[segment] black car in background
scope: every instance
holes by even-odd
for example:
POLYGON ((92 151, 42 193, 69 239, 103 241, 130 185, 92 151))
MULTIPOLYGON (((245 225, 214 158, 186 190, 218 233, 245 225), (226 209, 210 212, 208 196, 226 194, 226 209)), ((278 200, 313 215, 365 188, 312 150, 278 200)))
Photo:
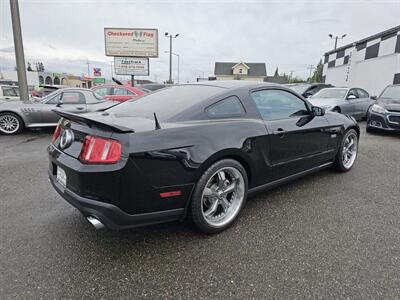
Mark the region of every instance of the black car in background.
POLYGON ((381 131, 400 132, 400 85, 388 85, 384 90, 377 100, 375 104, 370 107, 367 113, 367 125, 366 129, 368 132, 375 131, 381 131))
POLYGON ((297 93, 301 95, 306 98, 309 98, 322 89, 332 87, 334 86, 330 84, 320 83, 293 83, 291 84, 286 84, 285 86, 293 90, 297 93))
POLYGON ((246 201, 248 195, 263 191, 316 171, 333 166, 340 171, 345 172, 351 169, 357 157, 359 128, 353 118, 315 107, 291 90, 278 85, 245 81, 216 81, 204 83, 170 86, 153 93, 147 94, 134 101, 129 101, 102 112, 79 115, 59 111, 62 118, 55 132, 52 143, 48 148, 50 162, 49 175, 50 182, 59 194, 79 210, 97 228, 104 225, 112 229, 122 229, 175 220, 183 220, 189 215, 199 229, 207 233, 218 233, 230 226, 237 218, 246 201))

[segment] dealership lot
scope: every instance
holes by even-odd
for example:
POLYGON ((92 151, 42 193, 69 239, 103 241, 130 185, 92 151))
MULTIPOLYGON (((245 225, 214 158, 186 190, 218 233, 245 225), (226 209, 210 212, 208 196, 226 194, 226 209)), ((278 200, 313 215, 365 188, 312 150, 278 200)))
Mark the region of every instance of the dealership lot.
POLYGON ((17 136, 0 136, 0 263, 0 293, 3 298, 115 298, 119 297, 142 298, 228 298, 300 298, 304 297, 333 298, 397 298, 400 294, 400 203, 399 199, 400 157, 400 135, 366 134, 364 121, 361 126, 360 152, 355 166, 349 173, 340 174, 327 170, 257 196, 249 200, 237 223, 230 229, 218 235, 206 236, 199 233, 186 223, 171 223, 119 232, 106 230, 95 231, 78 212, 58 196, 47 181, 48 162, 45 149, 51 139, 52 131, 27 132, 17 136))

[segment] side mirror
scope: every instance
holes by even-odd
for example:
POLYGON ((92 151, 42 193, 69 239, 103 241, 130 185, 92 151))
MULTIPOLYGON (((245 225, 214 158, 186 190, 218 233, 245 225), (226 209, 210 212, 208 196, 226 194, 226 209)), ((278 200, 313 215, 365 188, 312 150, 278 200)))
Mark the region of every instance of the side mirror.
POLYGON ((371 100, 375 100, 376 101, 377 100, 377 96, 371 96, 370 98, 371 100))
POLYGON ((352 100, 358 98, 354 95, 349 95, 347 98, 347 100, 352 100))
POLYGON ((308 93, 308 92, 304 94, 305 99, 306 98, 310 98, 312 95, 312 93, 308 93))
POLYGON ((312 114, 315 116, 321 116, 325 115, 325 109, 320 107, 313 106, 312 109, 312 114))

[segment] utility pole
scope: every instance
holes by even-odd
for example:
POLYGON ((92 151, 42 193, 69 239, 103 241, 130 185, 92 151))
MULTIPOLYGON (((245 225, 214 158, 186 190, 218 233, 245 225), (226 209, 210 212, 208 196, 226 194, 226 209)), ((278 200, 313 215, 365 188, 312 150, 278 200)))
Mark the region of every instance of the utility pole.
POLYGON ((165 32, 165 37, 169 38, 170 42, 170 47, 169 54, 170 52, 169 63, 169 84, 172 84, 172 40, 173 38, 177 38, 179 35, 180 34, 175 34, 175 36, 172 35, 167 32, 165 32))
MULTIPOLYGON (((176 53, 172 53, 172 54, 178 58, 178 71, 177 82, 179 85, 180 79, 180 55, 176 53)), ((164 53, 170 53, 169 51, 164 51, 164 53)))
POLYGON ((292 80, 294 71, 292 70, 290 71, 290 75, 289 82, 293 81, 292 80))
POLYGON ((18 83, 19 87, 20 96, 21 100, 26 101, 30 100, 29 99, 28 86, 27 81, 27 77, 25 68, 25 64, 24 51, 22 37, 19 9, 18 0, 10 0, 10 4, 12 23, 14 42, 15 53, 17 68, 18 83))
POLYGON ((308 69, 310 70, 309 80, 310 84, 312 81, 312 77, 311 79, 313 68, 314 70, 314 65, 309 65, 308 69))
POLYGON ((90 63, 88 59, 86 63, 87 65, 88 77, 90 77, 90 63))
POLYGON ((327 35, 332 39, 335 39, 335 43, 334 48, 336 51, 337 47, 338 39, 342 39, 347 36, 347 34, 343 34, 341 37, 337 36, 334 37, 332 34, 327 35))

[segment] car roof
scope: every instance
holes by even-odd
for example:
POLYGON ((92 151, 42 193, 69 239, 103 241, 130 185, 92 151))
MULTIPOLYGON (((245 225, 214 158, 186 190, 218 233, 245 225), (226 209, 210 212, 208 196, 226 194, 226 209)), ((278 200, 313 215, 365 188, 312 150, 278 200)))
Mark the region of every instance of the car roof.
POLYGON ((77 87, 70 87, 66 88, 62 88, 57 90, 58 91, 80 91, 85 92, 89 91, 93 92, 90 89, 77 87))
POLYGON ((192 83, 182 84, 180 85, 206 86, 210 86, 223 88, 228 89, 234 89, 242 87, 253 88, 266 86, 264 87, 271 87, 275 86, 278 87, 282 87, 282 85, 277 84, 273 83, 269 83, 257 81, 241 80, 216 80, 212 81, 205 81, 196 83, 192 83))

